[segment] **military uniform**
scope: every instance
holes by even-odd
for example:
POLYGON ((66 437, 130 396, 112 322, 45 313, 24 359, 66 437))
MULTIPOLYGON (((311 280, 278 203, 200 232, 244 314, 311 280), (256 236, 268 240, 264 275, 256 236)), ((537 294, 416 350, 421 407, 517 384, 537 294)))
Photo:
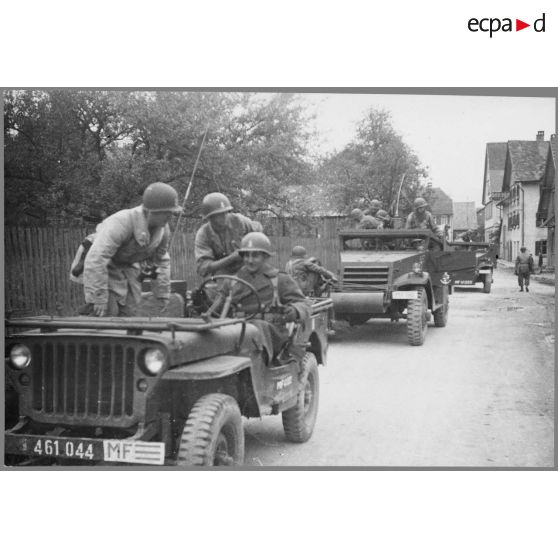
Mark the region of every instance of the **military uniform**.
POLYGON ((435 223, 432 213, 425 211, 420 217, 415 210, 408 215, 406 223, 406 229, 429 229, 435 233, 439 238, 443 238, 443 232, 441 228, 435 223))
MULTIPOLYGON (((248 233, 256 231, 261 232, 262 228, 261 224, 248 218, 241 214, 235 213, 227 213, 226 218, 226 227, 224 231, 219 233, 213 229, 209 221, 203 224, 196 233, 195 240, 195 256, 198 274, 202 277, 209 275, 207 268, 210 263, 221 259, 233 253, 239 246, 242 238, 248 233)), ((243 263, 240 257, 238 261, 231 264, 220 271, 220 273, 233 275, 242 267, 243 263)))
POLYGON ((534 270, 534 262, 531 254, 520 252, 516 258, 515 267, 515 272, 518 277, 518 285, 522 291, 525 283, 527 291, 530 283, 530 275, 534 270))
MULTIPOLYGON (((243 266, 236 275, 252 285, 258 294, 267 320, 257 319, 252 320, 262 333, 264 338, 264 345, 268 353, 269 361, 279 353, 289 339, 289 334, 281 314, 281 307, 294 307, 298 315, 297 321, 303 324, 311 317, 311 306, 292 277, 265 263, 257 274, 252 274, 243 266)), ((252 291, 245 285, 235 281, 232 285, 232 303, 236 306, 237 313, 249 315, 256 311, 258 307, 257 299, 252 291)), ((226 296, 230 292, 231 286, 230 282, 224 282, 221 293, 226 296)))
POLYGON ((285 271, 294 278, 303 293, 307 296, 320 296, 319 288, 322 282, 322 278, 329 279, 333 279, 334 275, 325 268, 321 266, 316 258, 294 258, 289 260, 286 265, 285 271))
MULTIPOLYGON (((95 304, 108 304, 107 316, 132 316, 136 314, 141 298, 141 284, 138 278, 140 271, 140 262, 147 262, 158 267, 158 277, 152 280, 152 291, 156 298, 168 300, 170 296, 170 258, 168 252, 170 233, 168 225, 157 228, 150 234, 145 213, 142 205, 129 209, 122 210, 110 216, 98 225, 96 235, 84 261, 83 281, 86 304, 89 307, 95 304)), ((88 313, 87 307, 82 313, 88 313)))

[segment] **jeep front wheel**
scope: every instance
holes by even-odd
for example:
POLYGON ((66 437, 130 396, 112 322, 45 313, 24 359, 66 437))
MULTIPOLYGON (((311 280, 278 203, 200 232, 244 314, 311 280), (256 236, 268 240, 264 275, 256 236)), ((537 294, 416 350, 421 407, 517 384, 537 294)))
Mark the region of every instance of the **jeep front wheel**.
POLYGON ((418 346, 423 344, 426 336, 428 317, 427 296, 423 287, 419 287, 417 290, 417 298, 408 300, 407 307, 407 335, 409 343, 414 346, 418 346))
POLYGON ((306 378, 298 394, 296 405, 282 413, 282 422, 286 438, 290 441, 299 443, 306 442, 312 435, 316 420, 318 408, 319 396, 319 379, 317 362, 314 354, 306 352, 302 364, 302 375, 306 378))
POLYGON ((178 453, 177 466, 238 466, 244 463, 244 435, 240 410, 235 399, 227 395, 214 393, 201 397, 192 408, 181 435, 178 453))
POLYGON ((491 291, 492 278, 492 274, 491 272, 489 273, 484 275, 483 282, 483 292, 486 293, 490 293, 491 291))

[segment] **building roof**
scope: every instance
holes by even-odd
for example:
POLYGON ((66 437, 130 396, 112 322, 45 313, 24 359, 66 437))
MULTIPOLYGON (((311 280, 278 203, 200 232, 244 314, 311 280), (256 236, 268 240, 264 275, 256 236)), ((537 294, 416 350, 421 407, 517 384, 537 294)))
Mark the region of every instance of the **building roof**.
POLYGON ((430 207, 430 210, 433 215, 453 215, 453 203, 451 198, 440 188, 429 188, 427 196, 430 207))
POLYGON ((475 207, 475 202, 453 202, 453 229, 457 230, 476 229, 478 224, 476 208, 475 207))
POLYGON ((521 182, 538 181, 543 177, 546 163, 549 145, 549 141, 534 141, 510 140, 508 143, 508 155, 510 159, 512 176, 511 177, 510 183, 519 181, 521 182))

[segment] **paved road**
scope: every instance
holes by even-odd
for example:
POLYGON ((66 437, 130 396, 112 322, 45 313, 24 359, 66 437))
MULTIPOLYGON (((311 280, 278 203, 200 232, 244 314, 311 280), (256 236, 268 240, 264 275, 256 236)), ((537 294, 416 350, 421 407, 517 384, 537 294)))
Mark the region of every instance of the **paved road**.
POLYGON ((554 286, 533 283, 530 293, 520 293, 511 269, 498 269, 491 295, 474 288, 455 289, 450 299, 449 323, 445 329, 430 326, 424 346, 411 348, 406 341, 405 322, 372 321, 362 326, 340 330, 331 343, 327 368, 320 367, 321 379, 320 409, 315 432, 310 441, 301 445, 285 442, 280 416, 246 421, 246 466, 336 466, 553 467, 554 402, 554 286))

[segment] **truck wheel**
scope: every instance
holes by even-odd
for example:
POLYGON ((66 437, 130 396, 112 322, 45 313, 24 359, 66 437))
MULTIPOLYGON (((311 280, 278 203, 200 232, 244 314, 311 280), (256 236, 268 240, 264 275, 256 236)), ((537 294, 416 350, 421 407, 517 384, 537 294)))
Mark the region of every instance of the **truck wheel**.
POLYGON ((491 291, 492 277, 492 273, 488 274, 485 274, 484 277, 483 282, 484 280, 483 291, 485 293, 490 293, 491 291))
POLYGON ((302 372, 306 379, 298 394, 296 405, 282 413, 282 422, 286 438, 290 441, 299 443, 306 442, 312 435, 316 420, 318 408, 319 396, 319 379, 317 362, 314 354, 306 352, 302 364, 302 372))
POLYGON ((201 397, 192 408, 181 435, 179 447, 177 464, 181 466, 238 466, 244 463, 244 434, 241 415, 238 405, 234 398, 223 394, 213 393, 201 397))
POLYGON ((423 344, 425 339, 427 328, 427 314, 428 310, 427 305, 427 296, 423 287, 419 287, 417 290, 418 295, 417 299, 412 299, 408 301, 407 308, 407 335, 409 343, 414 346, 418 346, 423 344))
MULTIPOLYGON (((449 297, 447 292, 443 292, 443 296, 442 300, 444 301, 442 305, 433 313, 435 327, 446 327, 448 319, 449 305, 449 297)), ((448 286, 443 286, 444 291, 448 291, 448 286)))

